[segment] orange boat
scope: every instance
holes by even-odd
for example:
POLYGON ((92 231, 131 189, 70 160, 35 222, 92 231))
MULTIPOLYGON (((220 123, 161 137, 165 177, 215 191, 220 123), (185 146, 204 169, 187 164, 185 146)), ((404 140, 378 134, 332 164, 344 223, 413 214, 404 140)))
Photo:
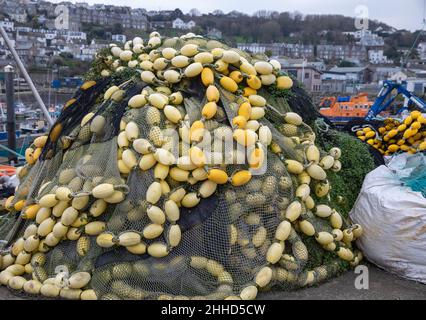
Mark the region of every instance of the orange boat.
POLYGON ((365 118, 369 110, 374 103, 368 99, 368 93, 361 93, 355 96, 333 97, 324 97, 321 101, 319 107, 320 107, 319 111, 322 115, 326 117, 332 122, 338 125, 343 125, 352 120, 365 118))
POLYGON ((0 165, 0 177, 3 176, 13 176, 16 172, 16 168, 12 166, 6 165, 0 165))

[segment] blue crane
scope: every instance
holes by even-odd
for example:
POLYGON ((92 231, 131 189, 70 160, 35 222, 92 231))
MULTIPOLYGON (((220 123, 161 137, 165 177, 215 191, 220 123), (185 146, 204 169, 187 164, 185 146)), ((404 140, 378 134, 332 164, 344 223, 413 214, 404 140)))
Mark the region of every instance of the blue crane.
POLYGON ((410 104, 414 104, 421 112, 426 113, 426 103, 421 99, 411 92, 406 89, 407 84, 405 81, 401 82, 391 81, 389 80, 384 82, 383 86, 378 95, 374 103, 370 109, 365 119, 366 120, 372 120, 378 116, 381 112, 389 108, 395 100, 397 96, 401 95, 405 97, 408 101, 406 105, 398 111, 398 113, 402 112, 405 108, 406 110, 410 104))
POLYGON ((378 95, 374 103, 364 119, 355 119, 348 122, 344 128, 344 130, 354 135, 357 130, 367 127, 376 127, 382 125, 382 120, 378 119, 377 117, 381 112, 386 110, 391 107, 396 98, 401 95, 406 98, 406 102, 404 106, 398 110, 398 114, 412 106, 414 106, 423 113, 426 113, 426 102, 408 90, 406 81, 400 81, 388 80, 383 82, 383 86, 378 95))

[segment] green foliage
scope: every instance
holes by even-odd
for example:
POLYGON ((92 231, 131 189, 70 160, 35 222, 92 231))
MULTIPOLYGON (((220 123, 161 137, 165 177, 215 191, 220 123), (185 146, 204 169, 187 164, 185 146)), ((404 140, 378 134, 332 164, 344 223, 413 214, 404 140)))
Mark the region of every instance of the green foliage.
POLYGON ((396 64, 399 64, 400 58, 401 60, 402 55, 398 50, 396 46, 389 46, 385 49, 384 54, 396 64))
POLYGON ((350 269, 350 266, 348 262, 338 259, 336 259, 336 254, 333 252, 325 251, 317 242, 314 237, 309 237, 305 235, 301 234, 302 241, 308 249, 309 253, 309 258, 306 265, 305 264, 304 270, 312 270, 319 266, 326 265, 330 265, 337 262, 337 269, 341 272, 343 272, 350 269))
POLYGON ((123 32, 123 28, 121 24, 119 23, 115 23, 112 28, 111 32, 114 34, 122 34, 123 32))
MULTIPOLYGON (((97 80, 101 78, 101 72, 105 69, 109 69, 105 62, 107 57, 110 53, 109 48, 106 48, 98 52, 96 59, 93 61, 89 70, 84 76, 84 81, 93 80, 97 80)), ((120 72, 113 73, 112 78, 114 83, 122 83, 133 78, 138 77, 139 79, 140 75, 139 72, 133 69, 127 68, 120 72)))
POLYGON ((267 86, 263 87, 270 96, 277 98, 282 98, 287 99, 291 97, 297 97, 292 89, 296 87, 300 87, 300 83, 297 82, 295 78, 290 75, 286 73, 281 71, 277 76, 277 77, 282 76, 288 76, 292 78, 294 83, 293 88, 291 89, 288 90, 280 89, 275 86, 267 86))
POLYGON ((343 60, 339 63, 339 65, 337 66, 342 67, 354 67, 357 65, 354 63, 349 61, 343 60))
MULTIPOLYGON (((353 206, 361 189, 365 175, 375 168, 374 160, 370 153, 366 144, 348 134, 331 129, 326 132, 320 131, 318 127, 313 123, 314 130, 320 147, 325 153, 333 147, 339 147, 342 151, 342 156, 340 160, 342 164, 342 169, 338 174, 328 170, 328 179, 331 185, 330 199, 332 207, 342 214, 346 219, 353 206)), ((266 93, 265 98, 269 95, 273 99, 267 98, 268 101, 277 101, 277 97, 289 102, 294 101, 288 105, 296 112, 305 117, 314 107, 313 105, 309 106, 301 97, 304 92, 296 81, 294 87, 290 90, 281 90, 271 86, 265 89, 266 93), (303 104, 303 109, 293 109, 299 104, 303 104), (295 100, 298 104, 294 104, 295 100)), ((314 199, 319 203, 327 203, 328 198, 314 199)), ((278 104, 277 108, 282 112, 278 104)))
POLYGON ((265 53, 266 56, 270 58, 273 54, 274 53, 270 50, 266 50, 265 53))
POLYGON ((98 80, 101 76, 101 72, 102 70, 107 68, 105 61, 108 55, 110 55, 110 49, 108 48, 104 48, 98 52, 97 56, 92 62, 89 71, 85 73, 84 77, 85 81, 92 80, 98 80))
POLYGON ((280 89, 274 86, 265 86, 266 90, 268 93, 269 94, 276 98, 282 98, 287 99, 291 97, 295 97, 295 95, 293 91, 291 90, 286 90, 280 89))
POLYGON ((140 79, 140 73, 137 71, 133 69, 128 68, 120 72, 115 73, 112 75, 113 83, 122 83, 136 77, 140 79))
MULTIPOLYGON (((342 170, 337 173, 328 171, 328 179, 331 185, 330 199, 333 207, 346 218, 353 206, 361 189, 365 176, 375 168, 373 158, 369 152, 367 145, 350 135, 345 133, 333 130, 329 130, 327 134, 323 135, 317 131, 317 136, 322 145, 323 150, 327 151, 333 147, 339 147, 342 151, 342 156, 340 160, 342 164, 342 170)), ((320 203, 326 200, 319 199, 320 203)))
POLYGON ((73 59, 74 57, 72 53, 66 52, 62 52, 58 55, 61 57, 65 59, 73 59))
POLYGON ((82 61, 73 59, 65 59, 65 64, 67 68, 62 72, 60 73, 66 76, 79 76, 83 74, 88 70, 90 63, 86 61, 82 61))

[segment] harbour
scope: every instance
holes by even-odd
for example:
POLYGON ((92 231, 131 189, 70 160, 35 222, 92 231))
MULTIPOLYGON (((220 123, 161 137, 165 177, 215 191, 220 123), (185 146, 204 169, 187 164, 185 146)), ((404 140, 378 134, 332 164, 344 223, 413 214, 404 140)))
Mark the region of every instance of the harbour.
MULTIPOLYGON (((14 80, 15 119, 16 123, 15 133, 16 137, 16 147, 15 151, 19 154, 23 156, 25 150, 34 139, 48 131, 48 127, 43 113, 40 109, 38 103, 34 101, 34 97, 28 86, 22 83, 14 80), (15 85, 19 83, 19 87, 15 85)), ((55 89, 43 87, 37 87, 42 99, 47 102, 48 110, 52 120, 57 118, 65 102, 70 99, 73 93, 74 89, 68 88, 55 89)), ((7 111, 6 104, 5 87, 0 86, 0 145, 8 147, 7 121, 7 111)), ((0 164, 8 163, 8 156, 9 152, 5 149, 1 147, 0 152, 0 164)))

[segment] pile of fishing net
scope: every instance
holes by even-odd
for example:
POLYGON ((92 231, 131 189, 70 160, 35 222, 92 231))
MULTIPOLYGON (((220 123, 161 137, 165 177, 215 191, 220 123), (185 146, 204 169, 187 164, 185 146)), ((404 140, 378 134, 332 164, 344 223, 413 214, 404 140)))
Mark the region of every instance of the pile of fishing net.
POLYGON ((354 132, 360 141, 364 141, 375 149, 379 151, 381 155, 388 156, 398 153, 406 152, 409 154, 414 154, 426 151, 426 119, 420 111, 414 110, 408 116, 401 120, 392 118, 388 118, 383 121, 374 120, 374 125, 367 123, 363 126, 359 126, 354 132))
MULTIPOLYGON (((304 120, 314 125, 317 114, 305 92, 283 73, 278 61, 232 49, 222 43, 191 34, 173 38, 163 38, 155 31, 145 44, 140 37, 128 42, 121 48, 114 45, 98 54, 86 81, 66 105, 48 135, 36 139, 26 152, 27 164, 19 169, 20 184, 15 194, 4 203, 9 212, 1 217, 0 232, 1 246, 0 283, 22 294, 75 299, 255 299, 258 292, 275 288, 286 290, 315 285, 359 263, 363 257, 352 242, 363 234, 361 226, 352 224, 337 210, 345 198, 333 192, 328 176, 338 177, 346 155, 329 141, 338 140, 338 135, 325 139, 331 132, 313 130, 304 120)), ((356 193, 348 180, 346 193, 356 193)))

